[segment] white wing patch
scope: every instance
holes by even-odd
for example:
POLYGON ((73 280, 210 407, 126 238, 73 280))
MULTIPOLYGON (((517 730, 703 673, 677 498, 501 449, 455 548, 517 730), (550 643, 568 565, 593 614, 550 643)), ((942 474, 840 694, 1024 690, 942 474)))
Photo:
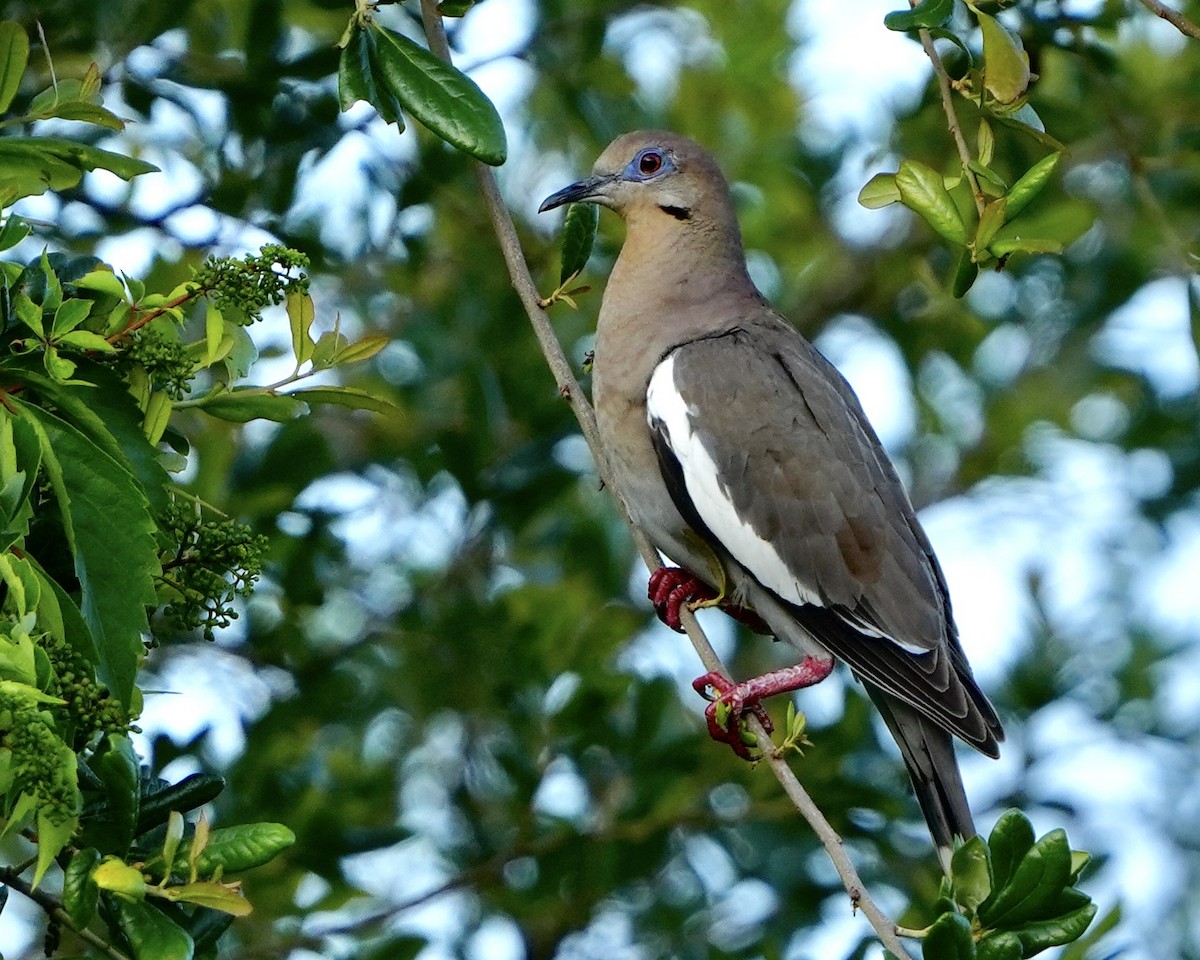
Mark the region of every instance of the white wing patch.
POLYGON ((720 481, 713 456, 693 430, 694 409, 688 407, 675 385, 674 355, 668 355, 654 370, 648 385, 646 408, 648 422, 652 429, 661 424, 670 449, 680 464, 686 489, 700 517, 729 553, 758 580, 785 600, 798 604, 824 605, 818 595, 793 574, 770 542, 765 540, 741 517, 720 481))

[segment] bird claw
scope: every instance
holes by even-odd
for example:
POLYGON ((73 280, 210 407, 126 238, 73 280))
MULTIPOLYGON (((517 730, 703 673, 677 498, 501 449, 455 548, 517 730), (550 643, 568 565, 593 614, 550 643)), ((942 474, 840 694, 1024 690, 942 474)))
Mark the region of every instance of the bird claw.
POLYGON ((714 600, 718 593, 693 575, 680 568, 670 567, 660 567, 651 573, 648 586, 648 595, 660 620, 676 632, 683 633, 684 629, 681 622, 681 608, 686 604, 714 600))
POLYGON ((762 755, 753 753, 758 747, 757 736, 746 727, 745 714, 753 714, 768 735, 773 732, 774 726, 760 701, 765 697, 810 686, 826 678, 833 669, 833 659, 808 656, 800 663, 736 685, 719 673, 711 672, 693 681, 693 688, 710 702, 705 711, 709 734, 715 741, 728 744, 740 758, 757 761, 762 755))
POLYGON ((681 610, 684 605, 694 608, 716 601, 720 609, 756 633, 767 635, 772 632, 766 624, 754 611, 719 599, 718 592, 698 578, 681 568, 661 567, 651 573, 647 592, 659 618, 669 627, 679 633, 685 632, 681 622, 681 610))
POLYGON ((773 733, 773 723, 762 704, 757 699, 748 701, 738 686, 719 673, 711 672, 693 681, 693 688, 709 702, 705 710, 705 715, 710 737, 715 741, 728 744, 740 758, 753 761, 760 758, 755 754, 758 738, 746 725, 744 715, 748 712, 755 716, 767 734, 773 733))

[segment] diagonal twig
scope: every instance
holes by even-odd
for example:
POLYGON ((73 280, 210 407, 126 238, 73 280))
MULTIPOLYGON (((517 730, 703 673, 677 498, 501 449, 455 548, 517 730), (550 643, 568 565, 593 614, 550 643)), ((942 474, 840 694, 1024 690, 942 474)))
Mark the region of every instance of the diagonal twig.
POLYGON ((1194 39, 1200 40, 1200 28, 1180 12, 1167 6, 1159 0, 1139 0, 1145 7, 1159 17, 1167 21, 1177 28, 1180 32, 1194 39))
MULTIPOLYGON (((494 173, 484 163, 472 162, 474 171, 514 286, 562 395, 570 402, 603 481, 609 476, 607 460, 597 434, 594 412, 573 373, 545 312, 539 305, 540 295, 528 269, 513 221, 501 197, 494 173)), ((778 751, 766 750, 763 756, 790 799, 815 832, 830 857, 856 910, 860 908, 885 947, 901 960, 912 960, 896 932, 896 924, 875 904, 844 849, 843 842, 778 751)), ((711 646, 691 611, 683 608, 680 615, 687 634, 706 670, 728 677, 729 672, 711 646)), ((438 57, 450 62, 450 53, 443 25, 434 0, 421 0, 422 19, 430 48, 438 57)), ((630 522, 630 528, 635 546, 649 569, 661 567, 660 557, 643 533, 630 522)), ((757 718, 749 717, 749 726, 763 744, 771 742, 757 718)), ((630 517, 622 502, 620 506, 628 523, 630 517)))

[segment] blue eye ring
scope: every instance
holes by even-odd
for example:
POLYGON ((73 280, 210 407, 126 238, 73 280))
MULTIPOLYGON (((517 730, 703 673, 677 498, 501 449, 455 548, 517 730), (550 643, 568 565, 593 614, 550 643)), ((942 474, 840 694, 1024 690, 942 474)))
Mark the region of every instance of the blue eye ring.
POLYGON ((649 147, 641 150, 630 162, 626 170, 626 176, 630 179, 642 181, 651 179, 674 168, 669 156, 661 147, 649 147))

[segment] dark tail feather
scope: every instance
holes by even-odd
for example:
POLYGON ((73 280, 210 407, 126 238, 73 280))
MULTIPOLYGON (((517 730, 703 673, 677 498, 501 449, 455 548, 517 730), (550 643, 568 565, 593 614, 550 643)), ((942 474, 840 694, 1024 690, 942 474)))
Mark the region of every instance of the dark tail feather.
POLYGON ((948 872, 954 837, 970 838, 976 833, 956 758, 951 735, 909 705, 870 685, 865 686, 898 744, 913 785, 916 797, 938 850, 944 868, 948 872))

